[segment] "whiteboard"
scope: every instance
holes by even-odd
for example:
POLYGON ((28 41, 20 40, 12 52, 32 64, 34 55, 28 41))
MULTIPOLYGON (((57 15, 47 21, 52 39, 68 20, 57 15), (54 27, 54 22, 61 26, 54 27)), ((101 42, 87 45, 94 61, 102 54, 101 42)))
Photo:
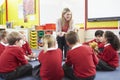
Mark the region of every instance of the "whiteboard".
POLYGON ((120 0, 88 0, 88 18, 100 18, 113 17, 120 17, 120 0))
POLYGON ((40 9, 39 7, 40 11, 40 24, 43 25, 41 24, 52 23, 56 23, 57 19, 61 17, 62 12, 63 8, 67 7, 70 8, 71 12, 72 11, 74 23, 76 24, 79 23, 83 23, 84 21, 84 0, 53 0, 55 1, 47 0, 40 0, 40 9))

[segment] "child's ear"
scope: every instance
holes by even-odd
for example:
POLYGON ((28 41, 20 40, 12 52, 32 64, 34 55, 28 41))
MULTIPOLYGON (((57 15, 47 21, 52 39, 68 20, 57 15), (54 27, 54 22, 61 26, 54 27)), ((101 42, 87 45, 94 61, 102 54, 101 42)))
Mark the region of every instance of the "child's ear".
POLYGON ((18 41, 15 41, 15 45, 17 45, 18 41))

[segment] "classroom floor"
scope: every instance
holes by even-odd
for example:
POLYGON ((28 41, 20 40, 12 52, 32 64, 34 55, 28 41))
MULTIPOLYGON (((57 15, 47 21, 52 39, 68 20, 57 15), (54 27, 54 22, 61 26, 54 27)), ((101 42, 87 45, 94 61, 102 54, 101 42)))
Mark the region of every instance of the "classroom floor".
MULTIPOLYGON (((114 71, 106 71, 108 72, 102 71, 97 71, 96 75, 95 80, 120 80, 120 66, 114 71)), ((27 77, 25 77, 18 79, 15 80, 39 80, 34 78, 35 77, 29 76, 27 77)), ((30 62, 28 63, 32 64, 33 67, 38 64, 40 63, 37 61, 33 61, 35 62, 30 62)), ((37 53, 41 52, 38 50, 33 50, 33 52, 37 53)), ((65 80, 69 80, 71 79, 65 78, 62 79, 65 80)), ((0 80, 2 80, 1 78, 0 80)))
MULTIPOLYGON (((117 70, 113 71, 103 72, 105 71, 97 71, 96 75, 95 80, 120 80, 120 67, 118 67, 117 70)), ((34 78, 30 76, 31 77, 20 78, 22 79, 16 79, 19 80, 38 80, 34 78)), ((36 62, 29 62, 34 66, 37 64, 39 64, 38 61, 34 61, 36 62)), ((71 79, 65 78, 62 79, 65 80, 69 80, 71 79)))

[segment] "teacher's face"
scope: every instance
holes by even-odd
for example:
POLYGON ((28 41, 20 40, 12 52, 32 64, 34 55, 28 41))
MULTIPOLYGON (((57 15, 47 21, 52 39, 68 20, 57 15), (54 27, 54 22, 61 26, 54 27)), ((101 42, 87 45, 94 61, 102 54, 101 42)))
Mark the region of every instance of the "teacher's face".
POLYGON ((72 16, 72 13, 70 12, 66 12, 64 15, 65 20, 67 21, 71 20, 72 16))

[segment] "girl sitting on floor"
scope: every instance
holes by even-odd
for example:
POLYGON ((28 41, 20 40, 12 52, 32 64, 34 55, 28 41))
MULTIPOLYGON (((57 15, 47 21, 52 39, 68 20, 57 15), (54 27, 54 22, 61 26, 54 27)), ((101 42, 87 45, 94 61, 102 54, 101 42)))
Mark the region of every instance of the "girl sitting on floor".
POLYGON ((39 55, 38 59, 41 65, 40 70, 40 76, 42 80, 62 80, 62 79, 64 75, 64 73, 62 67, 62 52, 58 47, 57 49, 56 43, 56 39, 51 35, 45 35, 43 38, 43 45, 44 49, 43 47, 44 50, 41 51, 39 55))
POLYGON ((118 55, 117 50, 119 50, 120 46, 120 42, 118 38, 114 33, 110 31, 106 31, 103 35, 103 43, 105 43, 104 49, 102 53, 103 54, 97 54, 97 55, 100 60, 98 64, 96 69, 98 70, 109 71, 114 71, 119 65, 119 53, 118 55))

